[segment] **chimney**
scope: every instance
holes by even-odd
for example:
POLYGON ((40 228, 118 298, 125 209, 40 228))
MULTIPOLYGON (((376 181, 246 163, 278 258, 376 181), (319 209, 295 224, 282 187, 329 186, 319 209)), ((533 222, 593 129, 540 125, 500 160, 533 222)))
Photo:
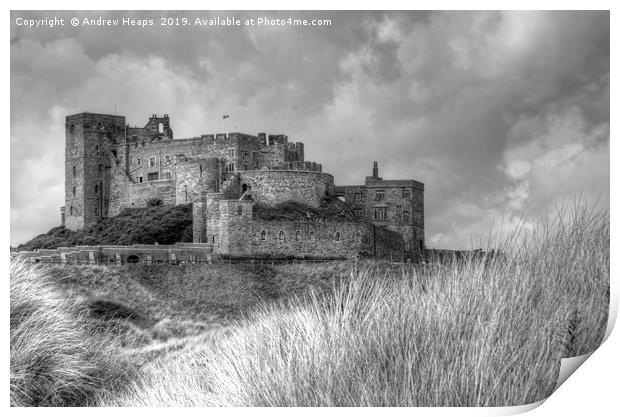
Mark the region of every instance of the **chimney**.
POLYGON ((378 168, 378 163, 379 162, 375 161, 373 163, 373 178, 377 178, 379 177, 378 168))

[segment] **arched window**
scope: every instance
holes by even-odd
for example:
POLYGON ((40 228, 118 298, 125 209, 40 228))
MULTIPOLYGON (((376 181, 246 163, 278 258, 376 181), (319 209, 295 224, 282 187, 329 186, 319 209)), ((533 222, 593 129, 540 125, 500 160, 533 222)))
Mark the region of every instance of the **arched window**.
POLYGON ((158 132, 160 133, 164 133, 164 124, 160 122, 158 125, 158 132))
POLYGON ((74 178, 76 175, 76 168, 74 165, 72 169, 73 175, 74 178))
POLYGON ((311 231, 309 235, 309 240, 313 242, 315 241, 315 235, 314 231, 311 231))
POLYGON ((76 187, 73 187, 72 189, 72 193, 73 197, 75 197, 76 191, 76 187))
POLYGON ((298 241, 299 241, 301 236, 301 232, 298 230, 297 232, 296 230, 295 236, 295 240, 298 241))
POLYGON ((278 240, 280 241, 284 241, 285 239, 285 235, 284 231, 280 231, 278 235, 278 240))
POLYGON ((335 239, 336 241, 340 241, 340 233, 338 230, 335 235, 335 239))
POLYGON ((70 215, 73 215, 74 213, 73 206, 70 206, 70 215))
POLYGON ((261 231, 261 240, 263 241, 267 240, 266 239, 267 234, 265 230, 261 231))

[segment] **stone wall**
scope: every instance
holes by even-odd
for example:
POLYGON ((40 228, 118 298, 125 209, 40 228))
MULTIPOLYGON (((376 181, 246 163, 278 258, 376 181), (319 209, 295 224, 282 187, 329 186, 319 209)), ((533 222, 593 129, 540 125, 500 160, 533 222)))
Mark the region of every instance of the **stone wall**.
POLYGON ((224 170, 224 161, 217 158, 207 158, 198 157, 194 158, 177 158, 175 179, 176 195, 176 204, 187 204, 198 200, 202 192, 218 192, 220 183, 224 170))
POLYGON ((251 187, 252 191, 252 197, 255 201, 268 205, 274 205, 286 201, 291 200, 317 207, 321 204, 324 196, 333 194, 334 188, 333 176, 329 174, 317 172, 297 171, 246 171, 239 173, 241 183, 251 187))
POLYGON ((360 255, 372 253, 373 244, 372 239, 372 225, 365 223, 339 222, 306 222, 253 220, 250 236, 252 247, 252 254, 256 255, 308 257, 337 257, 352 258, 360 255))
POLYGON ((139 207, 146 207, 148 201, 155 198, 160 200, 166 205, 176 205, 176 192, 174 180, 160 180, 140 183, 132 183, 128 181, 118 181, 113 184, 112 194, 113 200, 110 206, 110 215, 118 215, 124 208, 139 207))
POLYGON ((103 216, 108 215, 109 185, 110 180, 109 173, 110 159, 112 155, 110 149, 125 135, 125 120, 122 116, 82 113, 66 117, 65 126, 65 134, 66 138, 65 147, 65 226, 75 231, 95 222, 103 216))

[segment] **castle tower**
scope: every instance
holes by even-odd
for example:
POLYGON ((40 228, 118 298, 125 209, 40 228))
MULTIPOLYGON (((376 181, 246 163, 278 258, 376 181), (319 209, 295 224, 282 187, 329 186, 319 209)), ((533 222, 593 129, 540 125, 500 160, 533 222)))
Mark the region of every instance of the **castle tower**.
POLYGON ((65 196, 64 223, 66 227, 72 230, 77 230, 95 222, 103 216, 107 216, 109 201, 110 170, 114 164, 122 164, 123 154, 118 154, 116 145, 124 142, 126 125, 124 116, 109 115, 86 113, 66 116, 65 181, 65 196))

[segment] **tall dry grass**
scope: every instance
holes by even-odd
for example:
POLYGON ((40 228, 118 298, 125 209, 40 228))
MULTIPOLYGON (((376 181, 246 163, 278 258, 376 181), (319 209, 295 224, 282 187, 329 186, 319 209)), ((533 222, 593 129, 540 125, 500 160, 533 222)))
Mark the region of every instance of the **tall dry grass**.
POLYGON ((604 338, 609 302, 609 215, 581 207, 526 235, 509 237, 501 242, 501 256, 477 257, 396 269, 381 264, 363 265, 351 271, 351 277, 326 294, 315 292, 295 300, 261 305, 253 314, 215 343, 197 344, 176 356, 155 361, 120 396, 100 392, 99 403, 107 405, 323 406, 508 406, 532 403, 550 396, 555 386, 562 357, 584 354, 597 348, 604 338))
POLYGON ((111 394, 122 388, 127 381, 135 378, 132 362, 125 358, 115 341, 95 331, 96 323, 92 323, 74 301, 59 292, 53 280, 45 271, 15 256, 10 262, 10 401, 12 406, 82 406, 91 404, 97 391, 104 389, 111 394))

